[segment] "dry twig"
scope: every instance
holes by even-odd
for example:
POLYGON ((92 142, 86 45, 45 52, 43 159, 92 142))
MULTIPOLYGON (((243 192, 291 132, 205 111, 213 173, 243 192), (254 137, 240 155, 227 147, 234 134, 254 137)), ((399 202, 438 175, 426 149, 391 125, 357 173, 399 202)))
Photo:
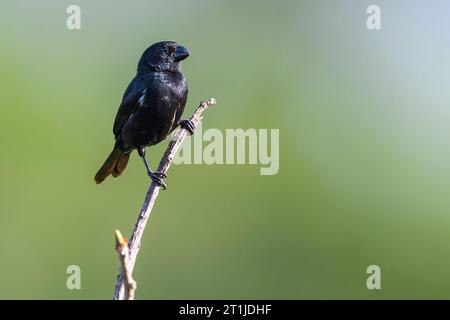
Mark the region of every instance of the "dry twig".
POLYGON ((129 249, 127 239, 123 237, 120 231, 116 229, 115 233, 116 239, 116 250, 118 253, 121 266, 121 276, 124 281, 124 292, 125 292, 124 296, 125 300, 134 300, 135 293, 136 287, 136 281, 132 277, 132 270, 130 269, 129 256, 129 249))
MULTIPOLYGON (((129 265, 128 267, 130 278, 133 271, 137 256, 140 248, 142 236, 156 199, 158 196, 160 188, 156 183, 152 182, 149 188, 133 231, 128 245, 129 247, 129 265)), ((188 131, 185 129, 179 129, 175 136, 170 142, 167 149, 160 162, 157 171, 166 175, 168 170, 171 165, 173 160, 184 140, 188 135, 188 131)), ((197 127, 202 120, 202 114, 208 107, 216 104, 214 97, 201 102, 199 106, 190 119, 194 124, 197 127)), ((122 272, 118 277, 116 282, 114 296, 114 300, 124 300, 126 297, 126 282, 122 272)))

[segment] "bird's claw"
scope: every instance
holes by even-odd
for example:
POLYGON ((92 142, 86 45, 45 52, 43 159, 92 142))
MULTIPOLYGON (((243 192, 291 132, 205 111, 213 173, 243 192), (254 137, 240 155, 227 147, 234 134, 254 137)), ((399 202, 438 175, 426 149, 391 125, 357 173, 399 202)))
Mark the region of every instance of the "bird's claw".
POLYGON ((189 119, 185 119, 180 121, 180 126, 188 131, 190 134, 191 135, 193 134, 196 128, 195 124, 189 119))
POLYGON ((167 178, 167 175, 164 173, 157 171, 156 170, 153 174, 161 178, 167 178))
POLYGON ((167 186, 163 180, 163 178, 164 178, 168 177, 163 173, 157 172, 151 172, 149 175, 153 182, 154 182, 159 186, 163 188, 163 190, 166 190, 167 188, 167 186))

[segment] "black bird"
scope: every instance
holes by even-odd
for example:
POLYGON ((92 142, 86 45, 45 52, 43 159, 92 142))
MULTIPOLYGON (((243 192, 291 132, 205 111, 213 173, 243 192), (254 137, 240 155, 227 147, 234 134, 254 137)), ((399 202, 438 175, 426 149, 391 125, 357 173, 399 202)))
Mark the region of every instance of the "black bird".
POLYGON ((164 176, 157 172, 153 172, 147 163, 145 156, 145 147, 157 144, 163 140, 179 125, 185 128, 192 134, 195 128, 190 120, 180 120, 185 107, 188 91, 186 81, 182 73, 180 63, 190 55, 189 50, 173 41, 162 41, 154 44, 145 50, 140 59, 137 68, 137 73, 126 89, 115 119, 113 130, 116 142, 111 153, 95 176, 95 180, 97 184, 101 183, 107 176, 111 175, 115 177, 119 176, 125 169, 131 152, 136 149, 143 161, 150 178, 165 189, 164 176))

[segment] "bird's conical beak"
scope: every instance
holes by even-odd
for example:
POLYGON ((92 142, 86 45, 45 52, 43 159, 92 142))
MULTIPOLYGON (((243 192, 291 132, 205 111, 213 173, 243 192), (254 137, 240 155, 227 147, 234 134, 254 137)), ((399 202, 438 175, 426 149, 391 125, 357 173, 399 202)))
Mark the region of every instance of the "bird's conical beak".
POLYGON ((181 61, 185 59, 190 56, 190 54, 188 50, 184 47, 180 45, 179 45, 176 50, 175 53, 175 61, 181 61))

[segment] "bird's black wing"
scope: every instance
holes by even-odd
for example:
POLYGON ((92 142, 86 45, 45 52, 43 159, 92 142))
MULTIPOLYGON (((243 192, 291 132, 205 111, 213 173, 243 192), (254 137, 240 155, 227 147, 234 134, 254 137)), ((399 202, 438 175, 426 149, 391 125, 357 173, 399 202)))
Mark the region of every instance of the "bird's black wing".
POLYGON ((118 136, 123 126, 130 116, 136 111, 139 106, 139 100, 145 93, 145 83, 139 77, 135 77, 130 83, 125 91, 122 101, 117 112, 113 127, 113 132, 116 137, 118 136))
POLYGON ((170 132, 171 132, 177 128, 180 120, 184 111, 187 100, 188 91, 186 87, 186 90, 181 94, 175 117, 173 124, 170 130, 170 132))

